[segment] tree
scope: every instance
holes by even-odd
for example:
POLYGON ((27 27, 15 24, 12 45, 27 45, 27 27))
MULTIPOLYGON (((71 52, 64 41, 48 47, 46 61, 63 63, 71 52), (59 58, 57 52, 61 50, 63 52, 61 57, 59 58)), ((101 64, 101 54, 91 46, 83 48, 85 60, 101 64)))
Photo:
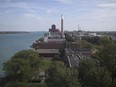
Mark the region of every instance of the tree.
POLYGON ((32 70, 29 64, 26 60, 22 59, 12 59, 10 60, 4 64, 3 69, 8 77, 9 77, 9 80, 16 81, 27 81, 31 78, 32 74, 32 70))
POLYGON ((63 64, 64 63, 58 62, 56 62, 52 64, 54 65, 47 70, 48 76, 47 80, 46 78, 46 83, 48 86, 49 87, 81 87, 79 86, 78 77, 78 71, 75 69, 66 68, 63 64))
POLYGON ((100 42, 100 37, 96 36, 94 37, 92 37, 92 41, 93 39, 92 43, 94 44, 98 44, 99 46, 100 42))
POLYGON ((28 87, 27 84, 28 83, 21 82, 15 81, 17 82, 11 82, 6 84, 4 87, 28 87))
POLYGON ((12 58, 20 58, 28 60, 32 59, 39 58, 39 57, 38 53, 32 50, 24 50, 20 51, 15 54, 14 55, 12 58))
POLYGON ((42 37, 38 39, 37 42, 40 42, 38 41, 43 42, 44 42, 44 37, 42 37))
POLYGON ((82 40, 85 40, 90 43, 98 45, 100 44, 100 37, 96 36, 92 37, 82 37, 82 40))
POLYGON ((80 82, 82 85, 82 87, 110 87, 111 85, 111 81, 112 81, 110 72, 109 72, 105 69, 102 67, 102 68, 96 65, 98 64, 94 61, 96 60, 90 59, 84 59, 86 60, 82 60, 79 65, 79 78, 80 82))
POLYGON ((100 43, 103 45, 111 43, 110 38, 105 36, 100 38, 100 43))
POLYGON ((75 41, 74 37, 71 36, 67 33, 65 33, 65 35, 66 41, 70 42, 74 42, 75 41))
POLYGON ((28 60, 28 62, 33 69, 38 69, 41 64, 41 59, 39 57, 38 53, 31 50, 23 50, 18 52, 11 58, 16 59, 25 59, 27 62, 28 60))
POLYGON ((112 82, 112 83, 111 87, 116 87, 116 77, 112 82))
POLYGON ((112 80, 110 72, 103 68, 94 68, 87 72, 88 75, 87 76, 87 83, 88 87, 110 87, 111 85, 112 80))
POLYGON ((3 83, 2 84, 6 83, 4 84, 6 84, 12 81, 27 82, 31 80, 34 75, 36 71, 40 70, 42 63, 42 59, 41 61, 37 53, 31 50, 22 50, 24 51, 20 51, 15 54, 14 55, 10 60, 5 63, 4 62, 3 70, 5 71, 6 75, 6 76, 2 81, 3 83))
POLYGON ((107 45, 106 45, 98 51, 94 57, 96 59, 100 62, 100 65, 107 68, 112 74, 112 78, 116 78, 116 73, 115 75, 116 71, 116 44, 109 44, 107 45))
POLYGON ((7 83, 4 87, 48 87, 44 84, 38 83, 29 83, 14 81, 16 82, 11 82, 7 83))
POLYGON ((92 49, 93 49, 93 44, 86 41, 87 40, 82 40, 81 42, 81 46, 85 48, 92 49))
POLYGON ((95 61, 89 58, 90 59, 86 58, 88 59, 84 59, 80 61, 78 71, 79 69, 79 79, 82 85, 82 87, 85 87, 86 86, 86 82, 88 78, 87 79, 88 73, 87 75, 88 71, 89 71, 93 68, 95 68, 95 61))

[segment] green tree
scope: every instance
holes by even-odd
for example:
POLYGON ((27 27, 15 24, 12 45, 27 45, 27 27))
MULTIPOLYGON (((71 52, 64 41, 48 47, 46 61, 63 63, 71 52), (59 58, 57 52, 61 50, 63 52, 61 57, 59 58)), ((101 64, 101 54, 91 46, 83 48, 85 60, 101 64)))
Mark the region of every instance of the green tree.
POLYGON ((4 87, 28 87, 27 84, 27 83, 15 81, 16 82, 11 82, 7 83, 4 87))
POLYGON ((94 57, 96 59, 100 62, 100 65, 107 68, 112 74, 112 78, 116 78, 116 44, 110 44, 106 45, 98 51, 94 57))
POLYGON ((110 38, 105 36, 100 38, 100 43, 103 45, 111 43, 110 38))
POLYGON ((74 42, 75 40, 76 39, 72 36, 71 36, 67 33, 65 33, 65 35, 66 41, 70 42, 74 42))
POLYGON ((2 85, 9 83, 9 81, 15 81, 26 82, 31 80, 32 78, 33 75, 34 77, 35 72, 40 70, 41 66, 42 66, 42 62, 43 62, 39 57, 37 53, 31 50, 22 50, 24 51, 20 51, 15 54, 14 55, 10 60, 5 63, 4 62, 3 70, 5 71, 6 75, 6 77, 2 79, 2 83, 3 81, 2 85))
POLYGON ((38 53, 32 50, 23 50, 21 51, 20 51, 15 54, 14 55, 12 58, 20 58, 24 59, 29 60, 33 58, 33 59, 38 58, 39 58, 39 57, 38 53))
POLYGON ((65 65, 60 62, 56 62, 52 64, 54 65, 53 66, 49 68, 47 72, 48 74, 48 78, 46 79, 46 83, 48 86, 49 87, 81 87, 79 86, 78 77, 78 71, 75 69, 65 68, 67 67, 63 66, 65 65))
POLYGON ((14 81, 16 82, 11 82, 7 83, 4 87, 47 87, 46 84, 36 83, 29 83, 14 81))
POLYGON ((39 42, 44 42, 44 37, 40 38, 36 41, 38 42, 41 41, 39 42))
POLYGON ((82 37, 82 40, 86 40, 87 42, 97 45, 101 44, 100 43, 100 37, 96 36, 92 37, 82 37))
POLYGON ((111 87, 116 87, 116 77, 112 82, 112 83, 111 87))
POLYGON ((16 59, 25 59, 27 62, 28 60, 28 62, 33 69, 38 69, 41 64, 41 59, 39 57, 38 53, 33 51, 34 50, 23 50, 18 52, 11 58, 16 59))
POLYGON ((93 49, 93 44, 86 41, 87 40, 82 40, 81 42, 81 46, 85 48, 92 49, 93 49))
POLYGON ((86 83, 88 84, 85 84, 89 87, 110 87, 111 85, 112 80, 111 75, 108 71, 103 68, 95 68, 90 70, 87 72, 86 83))
POLYGON ((88 78, 86 77, 88 76, 87 72, 94 68, 95 68, 95 61, 92 59, 88 58, 80 61, 78 71, 79 69, 79 79, 82 85, 82 87, 85 87, 86 86, 86 82, 88 78))
POLYGON ((112 82, 111 75, 106 69, 105 69, 97 66, 97 62, 96 64, 95 60, 91 59, 84 59, 86 60, 82 60, 79 65, 79 76, 80 82, 82 85, 82 87, 110 87, 111 85, 111 80, 112 82))
POLYGON ((8 80, 12 79, 10 80, 17 81, 27 81, 31 78, 32 74, 32 70, 29 64, 26 60, 22 59, 12 59, 10 60, 4 64, 3 70, 4 70, 6 74, 10 79, 8 80))

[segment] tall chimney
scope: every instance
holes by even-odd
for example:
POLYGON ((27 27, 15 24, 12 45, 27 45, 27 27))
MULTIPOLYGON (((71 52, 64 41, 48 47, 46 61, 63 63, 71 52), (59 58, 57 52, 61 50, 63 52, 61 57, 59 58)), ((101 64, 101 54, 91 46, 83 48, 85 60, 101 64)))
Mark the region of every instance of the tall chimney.
POLYGON ((61 37, 63 37, 63 15, 61 15, 61 37))

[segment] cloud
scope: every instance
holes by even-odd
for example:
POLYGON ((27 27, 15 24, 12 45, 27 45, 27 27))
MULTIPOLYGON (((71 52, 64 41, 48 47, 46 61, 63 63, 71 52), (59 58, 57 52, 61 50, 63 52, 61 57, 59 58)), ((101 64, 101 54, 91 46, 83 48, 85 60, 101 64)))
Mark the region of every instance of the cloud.
POLYGON ((4 12, 7 14, 11 12, 8 10, 4 12))
POLYGON ((92 11, 88 12, 88 15, 87 13, 85 18, 88 18, 98 20, 108 20, 106 19, 110 20, 109 19, 113 20, 116 19, 116 3, 107 3, 103 4, 96 4, 96 9, 95 7, 92 11))
POLYGON ((104 4, 100 4, 96 6, 98 7, 105 8, 109 8, 116 7, 116 3, 108 3, 104 4))
POLYGON ((4 3, 12 2, 12 0, 0 0, 0 2, 6 2, 4 3))
POLYGON ((48 14, 59 13, 61 11, 51 8, 50 9, 46 9, 46 13, 48 14))
POLYGON ((40 20, 42 18, 38 15, 33 13, 27 13, 23 15, 25 18, 29 19, 40 20))
POLYGON ((87 14, 86 18, 88 19, 101 20, 105 20, 103 19, 107 20, 105 19, 110 19, 114 20, 114 17, 116 20, 116 10, 104 9, 95 9, 95 10, 88 14, 87 14))
POLYGON ((7 8, 10 9, 23 8, 21 9, 28 8, 28 4, 25 2, 13 2, 11 3, 0 3, 0 8, 3 9, 7 8))
POLYGON ((48 8, 36 5, 35 3, 33 4, 34 3, 20 2, 14 2, 10 3, 3 3, 1 4, 0 2, 0 9, 1 9, 5 10, 3 9, 10 10, 17 10, 21 9, 23 12, 24 10, 30 12, 31 13, 35 13, 41 11, 39 12, 43 12, 47 14, 59 13, 60 11, 57 9, 52 7, 48 8))
POLYGON ((72 4, 74 0, 55 0, 55 1, 66 4, 72 4))

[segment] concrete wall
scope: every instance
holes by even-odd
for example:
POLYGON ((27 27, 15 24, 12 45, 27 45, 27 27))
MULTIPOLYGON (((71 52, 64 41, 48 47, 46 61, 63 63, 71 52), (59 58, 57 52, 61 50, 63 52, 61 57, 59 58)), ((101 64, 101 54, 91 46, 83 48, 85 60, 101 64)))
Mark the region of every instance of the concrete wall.
POLYGON ((50 38, 49 37, 48 42, 59 41, 65 41, 65 39, 64 38, 58 39, 60 38, 50 38))
POLYGON ((38 49, 37 52, 40 53, 59 53, 59 49, 38 49))

